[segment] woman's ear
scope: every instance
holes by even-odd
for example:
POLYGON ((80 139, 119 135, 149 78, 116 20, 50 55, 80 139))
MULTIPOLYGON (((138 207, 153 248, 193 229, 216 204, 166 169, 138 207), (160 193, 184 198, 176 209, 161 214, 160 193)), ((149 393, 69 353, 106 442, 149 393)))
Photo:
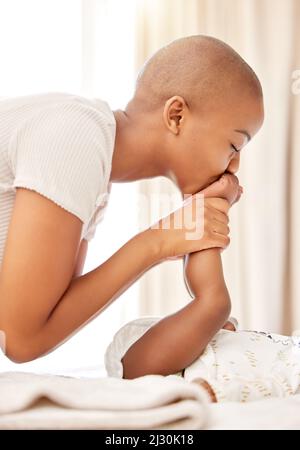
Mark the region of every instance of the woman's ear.
POLYGON ((173 134, 178 135, 182 126, 183 122, 184 122, 187 105, 183 97, 179 96, 173 96, 166 101, 164 108, 163 115, 163 119, 166 126, 173 134))

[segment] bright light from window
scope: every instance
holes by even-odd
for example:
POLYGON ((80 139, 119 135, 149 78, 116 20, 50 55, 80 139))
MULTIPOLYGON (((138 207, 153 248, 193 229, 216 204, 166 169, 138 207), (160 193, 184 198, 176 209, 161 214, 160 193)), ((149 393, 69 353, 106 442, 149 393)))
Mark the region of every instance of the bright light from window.
MULTIPOLYGON (((25 0, 0 0, 0 51, 2 66, 0 74, 1 97, 53 91, 62 91, 100 98, 108 102, 112 109, 122 109, 132 96, 135 78, 134 67, 134 20, 136 0, 89 0, 25 0)), ((62 346, 46 356, 30 363, 15 365, 0 355, 0 370, 14 370, 65 373, 76 368, 85 369, 92 366, 101 374, 106 375, 102 368, 104 351, 113 335, 122 324, 137 316, 137 282, 96 318, 62 346)), ((136 206, 137 202, 136 183, 125 184, 113 184, 109 202, 103 222, 99 223, 95 238, 90 242, 84 273, 88 272, 102 263, 138 231, 136 206)))

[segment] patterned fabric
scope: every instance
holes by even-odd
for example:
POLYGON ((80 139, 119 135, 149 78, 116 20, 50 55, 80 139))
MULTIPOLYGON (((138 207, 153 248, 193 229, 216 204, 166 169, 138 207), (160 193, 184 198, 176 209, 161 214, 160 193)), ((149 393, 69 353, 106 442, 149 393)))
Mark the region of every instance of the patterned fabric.
POLYGON ((300 392, 300 336, 287 336, 271 333, 244 330, 235 332, 220 330, 206 348, 204 352, 195 362, 185 369, 184 378, 191 381, 195 378, 203 378, 210 384, 216 395, 218 402, 233 401, 246 402, 261 399, 267 397, 286 397, 300 392))

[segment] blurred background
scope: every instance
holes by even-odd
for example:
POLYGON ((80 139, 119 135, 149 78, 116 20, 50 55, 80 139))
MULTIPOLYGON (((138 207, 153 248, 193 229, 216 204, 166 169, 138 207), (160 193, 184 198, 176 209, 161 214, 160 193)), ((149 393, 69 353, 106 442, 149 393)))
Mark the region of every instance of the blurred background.
MULTIPOLYGON (((230 211, 231 245, 222 255, 225 277, 232 300, 232 314, 239 320, 241 328, 289 334, 300 329, 300 269, 297 258, 300 251, 300 178, 297 171, 300 167, 300 34, 300 0, 25 0, 0 0, 0 97, 23 95, 53 91, 60 91, 100 98, 108 102, 113 110, 124 108, 133 95, 135 79, 142 65, 154 52, 174 39, 195 34, 207 34, 223 40, 240 53, 256 72, 263 86, 265 102, 265 122, 260 132, 243 151, 238 177, 244 189, 242 200, 230 211)), ((149 270, 98 317, 51 354, 30 363, 18 365, 6 360, 0 360, 0 369, 74 374, 78 371, 105 375, 103 364, 103 355, 115 332, 125 323, 142 315, 170 315, 191 300, 184 285, 182 260, 165 262, 149 270)), ((83 273, 87 273, 102 263, 135 234, 181 204, 181 194, 168 179, 159 178, 129 183, 113 183, 105 218, 98 226, 95 237, 90 243, 83 273), (149 208, 145 208, 145 199, 149 199, 149 208), (159 201, 164 198, 172 201, 159 201)))

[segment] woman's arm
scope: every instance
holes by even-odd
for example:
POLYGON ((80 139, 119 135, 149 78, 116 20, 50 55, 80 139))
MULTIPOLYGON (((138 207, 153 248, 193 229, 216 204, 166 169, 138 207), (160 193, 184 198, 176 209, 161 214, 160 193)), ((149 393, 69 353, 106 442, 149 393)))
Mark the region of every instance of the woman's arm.
POLYGON ((88 242, 86 239, 82 239, 82 240, 79 247, 78 254, 76 258, 76 262, 74 270, 72 277, 72 279, 76 278, 82 275, 83 270, 87 254, 88 248, 88 242))
POLYGON ((224 280, 220 253, 220 249, 216 248, 190 254, 186 267, 186 273, 190 288, 195 292, 195 299, 177 312, 162 319, 152 327, 138 340, 130 347, 122 359, 123 369, 123 378, 131 379, 149 374, 156 374, 167 375, 175 373, 190 365, 203 351, 216 332, 221 329, 229 316, 231 309, 230 297, 224 280))
MULTIPOLYGON (((57 303, 40 329, 24 333, 21 340, 16 339, 17 335, 13 327, 7 327, 5 323, 6 314, 0 314, 0 329, 5 333, 6 341, 6 355, 16 363, 29 361, 45 355, 62 344, 83 326, 98 315, 148 269, 159 262, 156 250, 148 235, 148 230, 136 235, 127 242, 107 260, 97 268, 83 275, 72 279, 61 300, 57 303)), ((6 297, 5 286, 0 284, 0 299, 6 297)), ((24 326, 30 330, 30 323, 24 322, 24 326)), ((29 301, 28 308, 32 305, 29 301)))
POLYGON ((166 228, 150 227, 132 238, 106 261, 98 267, 82 276, 72 279, 83 225, 80 219, 44 196, 31 189, 18 187, 5 247, 3 262, 0 273, 0 329, 6 336, 6 355, 15 362, 25 362, 44 355, 63 343, 83 326, 99 314, 116 299, 149 268, 167 258, 216 246, 223 248, 228 245, 227 212, 229 207, 228 202, 219 198, 206 199, 202 216, 198 218, 194 207, 194 232, 198 229, 198 222, 203 220, 204 228, 201 238, 192 241, 186 238, 186 234, 191 231, 184 222, 180 228, 174 226, 176 216, 185 217, 185 210, 190 211, 190 205, 185 204, 180 208, 158 222, 163 225, 166 219, 170 226, 166 228), (215 215, 221 218, 216 230, 215 215))

